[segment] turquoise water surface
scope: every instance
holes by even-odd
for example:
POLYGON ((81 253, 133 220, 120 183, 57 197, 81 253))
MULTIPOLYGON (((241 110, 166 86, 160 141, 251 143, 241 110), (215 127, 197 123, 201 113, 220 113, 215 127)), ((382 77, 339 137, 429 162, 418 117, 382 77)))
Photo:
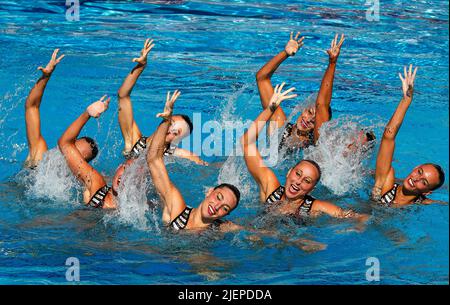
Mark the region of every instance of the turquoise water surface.
MULTIPOLYGON (((255 78, 257 70, 274 55, 283 49, 291 31, 302 31, 306 44, 295 57, 286 60, 274 76, 274 83, 284 82, 297 88, 298 98, 284 103, 286 112, 290 113, 317 91, 328 60, 325 51, 335 33, 345 33, 346 38, 339 60, 335 79, 332 106, 335 123, 345 126, 355 123, 373 128, 378 139, 401 97, 399 73, 409 63, 419 66, 414 99, 398 136, 394 165, 398 178, 405 177, 415 165, 426 162, 439 163, 449 174, 448 137, 449 66, 448 45, 449 6, 447 1, 380 1, 380 21, 367 21, 364 1, 234 1, 80 1, 80 21, 66 21, 64 1, 0 1, 0 45, 1 59, 0 98, 0 284, 66 284, 66 259, 71 256, 80 259, 81 284, 366 284, 366 258, 375 257, 380 261, 381 280, 374 284, 449 284, 449 221, 448 204, 409 207, 399 210, 384 209, 372 206, 367 198, 373 181, 370 170, 374 168, 374 155, 358 165, 332 160, 326 163, 323 182, 314 192, 315 196, 373 215, 364 232, 354 232, 352 223, 323 217, 303 225, 262 218, 256 187, 240 157, 201 156, 217 166, 205 167, 174 159, 168 159, 172 179, 192 206, 198 206, 207 188, 223 181, 234 182, 242 190, 243 198, 238 209, 228 217, 241 225, 270 227, 281 236, 309 239, 327 245, 323 251, 305 251, 276 237, 249 240, 250 232, 228 233, 175 234, 163 228, 159 209, 145 204, 145 200, 158 201, 149 181, 130 172, 128 178, 136 187, 125 191, 118 211, 107 213, 82 208, 80 187, 68 173, 57 150, 49 151, 40 170, 31 176, 21 168, 28 153, 24 119, 24 101, 40 73, 36 68, 47 63, 54 48, 59 48, 66 56, 56 69, 47 87, 41 108, 42 132, 51 149, 65 129, 90 103, 107 94, 112 97, 110 108, 99 120, 88 123, 82 134, 96 138, 101 152, 92 165, 105 175, 112 176, 122 157, 123 142, 117 121, 117 91, 147 37, 155 39, 148 66, 136 85, 132 96, 135 118, 144 134, 152 134, 158 123, 155 114, 161 111, 167 90, 182 90, 175 109, 192 117, 201 113, 202 122, 213 120, 226 129, 230 122, 253 120, 261 109, 255 78)), ((321 154, 335 149, 332 138, 338 131, 329 123, 329 135, 325 130, 321 154)), ((280 161, 275 170, 280 177, 299 157, 280 161)), ((431 198, 448 203, 448 181, 431 198)), ((196 125, 193 137, 206 139, 209 132, 196 125)))

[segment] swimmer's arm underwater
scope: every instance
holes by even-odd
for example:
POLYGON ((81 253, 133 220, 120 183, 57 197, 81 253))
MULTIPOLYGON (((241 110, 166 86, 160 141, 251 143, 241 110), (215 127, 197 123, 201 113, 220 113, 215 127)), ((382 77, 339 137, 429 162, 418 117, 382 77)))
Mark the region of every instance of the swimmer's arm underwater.
POLYGON ((319 130, 322 124, 330 120, 331 116, 331 107, 330 107, 332 95, 332 91, 334 78, 336 67, 337 60, 339 56, 341 47, 345 39, 344 34, 341 35, 339 42, 337 41, 338 37, 337 33, 335 37, 332 41, 330 49, 326 51, 329 56, 329 63, 325 73, 322 80, 318 95, 316 101, 315 112, 316 116, 315 120, 314 137, 314 143, 317 143, 319 136, 319 130))
POLYGON ((88 192, 85 196, 84 200, 86 204, 92 195, 94 195, 97 190, 105 185, 106 183, 102 175, 95 170, 83 157, 77 148, 75 142, 85 124, 86 124, 91 117, 97 117, 108 108, 110 98, 106 99, 104 95, 101 99, 93 103, 72 123, 58 140, 58 147, 64 156, 69 167, 74 175, 83 182, 88 192))
MULTIPOLYGON (((286 45, 284 50, 278 54, 274 57, 268 62, 257 72, 256 77, 257 84, 263 109, 266 109, 269 105, 270 100, 273 94, 274 89, 271 82, 271 78, 273 74, 278 68, 280 64, 290 56, 294 56, 298 49, 302 47, 303 43, 304 37, 299 37, 300 33, 299 31, 293 39, 293 32, 291 32, 290 39, 286 45)), ((277 125, 269 128, 269 134, 271 134, 275 127, 279 128, 283 126, 286 120, 286 116, 282 108, 280 106, 275 112, 271 118, 271 121, 277 122, 277 125)))
POLYGON ((40 107, 43 95, 47 84, 56 66, 62 59, 66 55, 57 56, 60 49, 55 49, 49 62, 45 68, 41 67, 37 68, 43 73, 31 90, 26 100, 25 107, 25 112, 26 130, 29 152, 26 163, 33 165, 42 159, 42 154, 48 150, 47 144, 41 133, 40 118, 40 107))
POLYGON ((390 120, 386 126, 384 131, 376 161, 375 185, 372 191, 372 196, 374 200, 378 201, 381 196, 393 186, 395 179, 392 164, 393 156, 395 148, 395 139, 404 119, 407 111, 412 101, 414 88, 414 82, 417 70, 417 66, 412 72, 412 65, 409 66, 409 72, 404 66, 404 79, 399 72, 399 76, 402 82, 402 86, 403 96, 394 113, 390 120))
POLYGON ((370 215, 357 213, 352 210, 345 210, 334 204, 330 202, 319 200, 315 200, 311 210, 312 214, 316 216, 323 213, 335 218, 341 218, 352 219, 356 220, 360 222, 366 222, 370 217, 370 215))
POLYGON ((119 111, 118 118, 123 138, 125 142, 125 151, 130 151, 132 147, 139 139, 142 135, 134 119, 132 105, 130 96, 134 86, 142 72, 143 72, 147 64, 147 57, 151 49, 154 47, 153 40, 147 39, 141 52, 141 56, 132 60, 137 63, 137 64, 127 76, 118 91, 119 111))
POLYGON ((171 123, 171 119, 173 110, 173 106, 180 93, 177 89, 170 98, 170 91, 167 95, 166 105, 163 113, 156 115, 164 119, 163 123, 159 125, 151 140, 147 155, 147 162, 154 185, 163 202, 163 221, 168 223, 174 219, 183 211, 186 206, 185 202, 180 192, 170 179, 164 162, 165 138, 171 123))
POLYGON ((192 152, 191 151, 180 148, 176 148, 174 154, 175 156, 187 159, 194 162, 199 165, 207 166, 209 165, 208 162, 207 162, 203 160, 197 155, 192 152))
POLYGON ((279 186, 279 182, 272 170, 271 170, 266 166, 256 145, 259 135, 270 118, 283 100, 292 98, 297 96, 296 94, 286 95, 296 88, 291 88, 281 93, 284 83, 281 86, 277 85, 270 101, 269 107, 264 110, 260 114, 250 126, 241 139, 241 143, 243 150, 245 162, 250 173, 259 186, 261 200, 265 201, 270 191, 279 186))

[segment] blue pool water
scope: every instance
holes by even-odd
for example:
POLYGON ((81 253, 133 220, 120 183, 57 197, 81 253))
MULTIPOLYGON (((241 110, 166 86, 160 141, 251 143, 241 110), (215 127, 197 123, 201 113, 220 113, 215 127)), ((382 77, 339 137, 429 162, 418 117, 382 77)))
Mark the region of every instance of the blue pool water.
MULTIPOLYGON (((318 89, 327 61, 326 50, 334 33, 345 33, 346 39, 339 59, 333 94, 334 117, 342 124, 356 122, 374 128, 378 137, 401 97, 400 84, 397 74, 409 62, 419 66, 415 97, 398 136, 394 165, 398 177, 404 177, 415 165, 429 161, 441 164, 447 176, 449 172, 448 139, 448 33, 448 1, 381 1, 379 22, 368 22, 364 1, 265 1, 209 1, 81 1, 80 21, 66 21, 64 1, 0 1, 0 63, 2 74, 0 81, 0 284, 29 284, 66 283, 66 258, 75 256, 80 261, 81 284, 366 284, 366 258, 377 257, 380 263, 381 281, 371 283, 394 284, 449 284, 449 221, 448 204, 412 207, 400 210, 389 210, 372 207, 367 200, 372 179, 368 170, 374 167, 374 157, 369 157, 353 176, 331 161, 323 184, 315 191, 314 195, 373 215, 364 233, 353 232, 351 223, 321 218, 305 226, 275 221, 266 224, 281 235, 309 239, 328 245, 324 251, 306 252, 276 237, 251 242, 247 231, 223 235, 208 231, 199 235, 169 233, 161 225, 159 210, 149 208, 141 201, 158 199, 142 178, 136 185, 137 197, 125 192, 119 212, 107 213, 82 209, 79 185, 54 169, 65 170, 57 151, 48 152, 50 157, 34 179, 21 171, 27 152, 23 104, 30 89, 40 74, 35 68, 46 63, 53 49, 58 47, 66 56, 57 68, 48 85, 41 108, 42 131, 50 147, 54 147, 59 136, 87 105, 105 94, 113 96, 110 108, 98 121, 89 122, 83 132, 95 138, 101 147, 100 154, 93 164, 100 171, 110 177, 121 160, 122 140, 117 121, 117 89, 132 66, 131 59, 137 55, 145 38, 154 38, 156 45, 150 54, 150 63, 134 90, 132 97, 136 120, 145 134, 150 134, 158 123, 155 114, 161 110, 166 91, 179 89, 183 92, 176 106, 178 112, 201 113, 203 121, 215 120, 225 127, 228 121, 254 119, 261 109, 254 74, 270 57, 282 50, 291 30, 300 30, 306 37, 304 49, 281 66, 274 77, 275 84, 284 81, 297 88, 298 98, 284 104, 288 113, 318 89)), ((228 218, 243 225, 259 225, 261 211, 255 186, 240 158, 204 156, 205 160, 223 166, 206 168, 178 160, 168 160, 172 178, 190 204, 197 206, 206 188, 220 181, 234 181, 243 191, 244 196, 239 208, 228 218)), ((448 203, 448 181, 430 197, 448 203)), ((275 167, 279 176, 296 161, 287 159, 275 167)), ((197 131, 204 140, 209 135, 196 125, 197 131)), ((324 150, 334 148, 324 136, 324 150)), ((130 174, 130 182, 141 179, 130 174)))

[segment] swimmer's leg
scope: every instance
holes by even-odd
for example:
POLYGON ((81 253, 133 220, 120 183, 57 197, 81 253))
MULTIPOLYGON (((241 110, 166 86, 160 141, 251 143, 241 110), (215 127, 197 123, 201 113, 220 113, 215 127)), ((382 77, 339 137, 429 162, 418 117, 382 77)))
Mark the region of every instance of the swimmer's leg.
POLYGON ((27 137, 29 152, 26 161, 26 166, 35 166, 42 159, 43 153, 48 150, 47 144, 41 133, 40 122, 40 107, 43 95, 47 84, 56 66, 65 55, 61 55, 58 59, 57 56, 59 49, 55 49, 49 62, 45 68, 39 67, 38 69, 42 71, 42 75, 31 90, 26 100, 25 107, 25 117, 27 137))

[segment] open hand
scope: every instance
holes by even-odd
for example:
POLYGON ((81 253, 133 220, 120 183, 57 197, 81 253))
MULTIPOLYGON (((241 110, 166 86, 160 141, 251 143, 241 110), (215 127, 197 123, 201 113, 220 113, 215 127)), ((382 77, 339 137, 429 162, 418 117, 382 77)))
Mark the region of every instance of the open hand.
POLYGON ((147 63, 147 57, 151 49, 154 47, 153 40, 147 39, 146 40, 143 48, 141 51, 141 55, 139 58, 135 58, 131 61, 136 62, 142 65, 146 65, 147 63))
POLYGON ((48 76, 50 76, 54 70, 56 66, 65 56, 66 55, 62 55, 59 57, 57 57, 57 55, 59 51, 59 49, 55 49, 52 55, 51 59, 45 68, 44 68, 41 66, 40 65, 37 69, 42 71, 43 75, 48 76))
POLYGON ((172 98, 170 95, 170 91, 167 92, 166 104, 165 105, 164 110, 162 113, 158 113, 156 116, 156 117, 160 117, 164 119, 167 119, 172 115, 174 103, 181 93, 180 91, 176 90, 173 93, 172 98))
POLYGON ((294 98, 298 94, 286 95, 296 89, 293 87, 283 92, 281 92, 285 84, 284 82, 280 85, 276 85, 274 92, 269 103, 269 107, 272 112, 274 112, 278 107, 283 100, 294 98))
POLYGON ((91 105, 87 107, 87 111, 90 116, 96 118, 98 118, 102 113, 108 109, 110 98, 105 99, 108 96, 104 95, 101 99, 91 104, 91 105))
POLYGON ((291 32, 290 35, 290 39, 286 45, 285 48, 285 50, 288 55, 289 56, 293 56, 297 53, 299 48, 303 46, 304 42, 303 44, 304 37, 302 36, 299 40, 298 37, 300 36, 300 32, 297 32, 297 33, 294 39, 293 36, 293 32, 291 32))
POLYGON ((342 33, 339 42, 337 42, 338 36, 338 34, 336 34, 334 39, 332 40, 330 50, 329 48, 326 52, 328 53, 330 62, 331 62, 335 63, 340 53, 340 49, 345 39, 344 33, 343 35, 342 33))
POLYGON ((404 76, 403 78, 400 72, 399 75, 400 80, 401 78, 402 84, 402 89, 404 98, 408 98, 411 99, 413 95, 414 83, 415 78, 418 67, 415 67, 414 71, 412 73, 412 64, 410 64, 408 72, 406 66, 404 68, 404 76))

